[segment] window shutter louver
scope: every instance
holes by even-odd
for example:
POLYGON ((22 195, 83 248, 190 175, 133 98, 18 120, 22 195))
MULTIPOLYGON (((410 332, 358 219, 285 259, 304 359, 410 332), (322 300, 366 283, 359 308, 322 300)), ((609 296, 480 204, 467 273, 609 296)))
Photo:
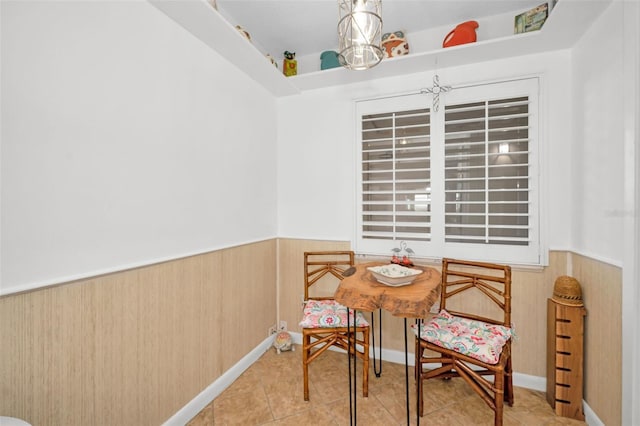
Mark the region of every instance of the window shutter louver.
POLYGON ((430 163, 430 114, 428 109, 418 109, 407 111, 377 114, 362 115, 362 191, 362 239, 369 239, 417 241, 429 241, 431 232, 430 203, 431 188, 430 163))
POLYGON ((446 106, 445 114, 445 242, 521 245, 529 245, 529 124, 528 97, 506 99, 446 106))

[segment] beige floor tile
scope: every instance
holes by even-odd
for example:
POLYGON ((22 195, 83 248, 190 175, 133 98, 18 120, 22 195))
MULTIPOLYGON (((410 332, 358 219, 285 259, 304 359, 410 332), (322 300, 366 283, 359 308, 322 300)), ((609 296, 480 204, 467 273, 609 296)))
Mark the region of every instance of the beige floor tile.
POLYGON ((262 388, 262 375, 257 372, 251 368, 247 370, 226 389, 217 399, 229 398, 234 396, 237 394, 242 394, 253 391, 257 388, 262 388))
POLYGON ((214 415, 215 425, 221 426, 240 425, 259 425, 264 424, 274 419, 266 394, 263 388, 259 387, 255 389, 241 393, 237 392, 230 396, 218 397, 214 402, 214 415))
POLYGON ((327 426, 334 426, 338 424, 332 414, 329 406, 323 405, 317 405, 306 410, 285 418, 278 419, 266 424, 272 426, 298 426, 302 425, 327 426))
MULTIPOLYGON (((357 424, 374 426, 391 425, 396 423, 391 415, 380 403, 376 398, 372 396, 365 398, 358 396, 356 402, 356 418, 357 424)), ((332 412, 337 425, 350 425, 350 420, 349 401, 347 397, 331 405, 332 412)))
MULTIPOLYGON (((394 424, 406 424, 406 409, 407 405, 406 398, 406 392, 404 370, 402 372, 395 375, 396 380, 382 379, 386 376, 392 379, 391 375, 385 371, 380 378, 375 378, 374 381, 385 381, 384 386, 374 386, 371 390, 371 395, 377 398, 380 404, 391 414, 394 419, 394 424)), ((410 376, 409 389, 409 398, 410 418, 415 418, 416 403, 415 394, 416 396, 415 381, 410 376)))
MULTIPOLYGON (((348 370, 346 355, 335 351, 328 351, 312 363, 309 370, 310 402, 303 401, 301 353, 299 345, 295 351, 278 354, 270 349, 217 398, 190 422, 188 426, 257 426, 261 425, 280 426, 318 425, 323 426, 349 426, 348 370)), ((441 426, 493 425, 493 412, 473 390, 460 378, 449 380, 429 380, 425 382, 424 409, 426 415, 420 420, 420 425, 441 426)), ((362 398, 362 363, 358 362, 357 379, 357 424, 369 426, 385 425, 406 426, 405 372, 404 365, 383 362, 381 377, 376 378, 370 362, 369 389, 369 398, 362 398)), ((514 407, 504 406, 504 426, 544 425, 549 426, 561 425, 578 426, 586 423, 556 416, 547 402, 545 393, 516 387, 514 407)), ((410 408, 410 425, 416 425, 416 391, 412 368, 409 372, 410 408)))
POLYGON ((286 380, 265 386, 265 390, 273 416, 276 420, 288 417, 301 412, 309 410, 310 406, 317 405, 316 401, 309 402, 303 400, 302 389, 302 380, 298 378, 286 380))

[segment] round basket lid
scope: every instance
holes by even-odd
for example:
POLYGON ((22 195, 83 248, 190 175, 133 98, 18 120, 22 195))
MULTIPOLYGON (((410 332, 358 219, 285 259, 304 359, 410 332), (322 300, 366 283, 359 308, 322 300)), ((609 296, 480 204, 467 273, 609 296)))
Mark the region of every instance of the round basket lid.
POLYGON ((552 299, 561 304, 575 306, 583 306, 582 293, 579 282, 575 278, 568 276, 560 276, 555 281, 552 299))

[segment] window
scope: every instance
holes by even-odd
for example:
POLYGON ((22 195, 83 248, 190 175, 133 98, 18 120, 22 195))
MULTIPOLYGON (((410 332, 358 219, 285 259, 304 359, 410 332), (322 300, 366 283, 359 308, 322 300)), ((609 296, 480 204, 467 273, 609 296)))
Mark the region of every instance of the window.
POLYGON ((441 97, 439 111, 431 111, 431 95, 417 94, 357 102, 359 156, 357 252, 386 255, 403 240, 420 257, 448 257, 527 264, 540 264, 537 146, 538 122, 537 79, 522 80, 453 89, 441 97))

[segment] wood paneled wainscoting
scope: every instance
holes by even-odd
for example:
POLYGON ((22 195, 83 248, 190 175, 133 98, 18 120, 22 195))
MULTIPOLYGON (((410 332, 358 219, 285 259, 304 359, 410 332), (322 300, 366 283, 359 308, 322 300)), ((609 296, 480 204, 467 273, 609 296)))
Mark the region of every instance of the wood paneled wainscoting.
POLYGON ((587 314, 584 320, 584 399, 590 408, 605 425, 622 425, 622 268, 590 257, 571 253, 572 275, 580 282, 587 314))
POLYGON ((167 420, 266 338, 268 329, 276 321, 276 240, 268 240, 135 269, 0 298, 0 415, 22 418, 34 425, 158 425, 167 420))
MULTIPOLYGON (((35 425, 157 425, 171 417, 265 340, 268 328, 280 320, 286 321, 291 332, 299 332, 302 303, 303 251, 350 250, 350 242, 292 239, 280 239, 260 242, 24 293, 0 297, 0 415, 22 418, 35 425)), ((619 359, 611 361, 611 356, 621 351, 621 268, 569 252, 553 251, 549 257, 549 265, 541 269, 513 269, 513 320, 518 337, 513 345, 515 384, 544 391, 546 372, 546 299, 552 296, 554 280, 561 275, 572 275, 581 282, 587 315, 585 322, 585 400, 595 416, 605 424, 621 424, 621 365, 619 359)), ((384 313, 383 318, 383 358, 399 361, 403 348, 403 320, 384 313)))

